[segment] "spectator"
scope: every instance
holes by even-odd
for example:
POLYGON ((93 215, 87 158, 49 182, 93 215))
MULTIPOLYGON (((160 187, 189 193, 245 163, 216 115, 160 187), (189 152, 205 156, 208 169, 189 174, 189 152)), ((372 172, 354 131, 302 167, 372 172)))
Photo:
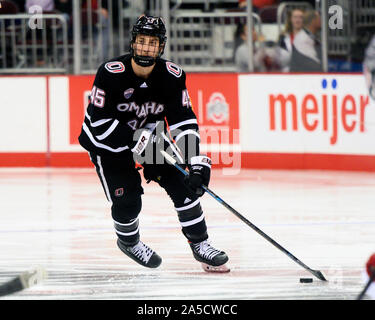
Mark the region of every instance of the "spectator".
MULTIPOLYGON (((91 0, 91 8, 92 10, 96 10, 100 12, 100 13, 103 17, 108 18, 108 6, 107 1, 102 1, 101 7, 100 10, 99 9, 98 1, 96 0, 91 0)), ((87 9, 89 6, 89 4, 87 0, 83 0, 82 3, 82 7, 83 9, 87 9)))
POLYGON ((292 46, 296 35, 303 27, 303 23, 304 11, 301 9, 294 9, 288 12, 287 20, 285 24, 285 28, 284 32, 280 35, 278 44, 280 47, 280 55, 281 67, 283 72, 288 72, 290 68, 290 63, 292 52, 292 46))
MULTIPOLYGON (((265 7, 274 5, 278 4, 278 0, 253 0, 252 3, 254 13, 255 12, 257 12, 261 9, 265 7)), ((247 1, 245 0, 239 0, 238 4, 239 8, 245 9, 247 5, 247 1)))
MULTIPOLYGON (((309 3, 313 9, 316 5, 316 2, 318 1, 314 0, 297 0, 297 2, 300 2, 309 3)), ((284 2, 291 2, 291 0, 279 0, 279 2, 280 4, 284 2)), ((295 2, 294 0, 293 2, 295 2)))
POLYGON ((308 10, 304 16, 304 27, 295 37, 293 42, 293 46, 290 67, 290 72, 322 72, 321 53, 321 42, 316 38, 321 28, 321 21, 320 16, 318 12, 313 10, 308 10))
POLYGON ((245 26, 243 23, 239 23, 237 26, 234 36, 233 53, 233 60, 235 59, 235 55, 237 50, 239 46, 245 42, 247 37, 246 38, 247 30, 245 30, 245 26))
MULTIPOLYGON (((258 35, 254 28, 253 31, 253 45, 254 53, 253 57, 254 65, 254 71, 257 72, 275 71, 279 71, 279 66, 278 62, 276 49, 273 43, 266 41, 262 35, 258 35)), ((235 52, 235 62, 238 72, 246 72, 250 71, 248 66, 249 56, 249 52, 247 40, 247 25, 242 25, 238 27, 242 30, 239 32, 242 43, 240 44, 235 52)))
POLYGON ((72 21, 73 6, 72 1, 68 0, 55 0, 55 8, 57 12, 58 13, 63 15, 67 24, 68 32, 68 37, 69 41, 73 41, 73 19, 72 21))
POLYGON ((365 55, 363 63, 363 70, 370 98, 371 97, 374 101, 375 99, 375 34, 372 38, 365 51, 365 55))
POLYGON ((68 0, 55 0, 55 9, 66 16, 66 20, 69 22, 71 21, 72 13, 72 1, 68 0))
POLYGON ((33 6, 38 6, 42 8, 43 12, 49 12, 54 11, 55 8, 53 0, 26 0, 25 7, 26 13, 27 13, 31 12, 28 10, 33 6))
MULTIPOLYGON (((31 14, 40 13, 40 8, 44 12, 52 12, 55 8, 53 0, 26 0, 25 7, 25 12, 31 14), (40 7, 36 9, 36 7, 40 7)), ((46 67, 48 62, 48 55, 50 54, 50 48, 47 48, 47 57, 44 56, 43 45, 38 43, 43 36, 42 30, 38 29, 35 31, 36 39, 36 44, 37 48, 36 65, 38 67, 46 67)), ((47 43, 51 36, 51 29, 47 27, 47 43)), ((28 31, 27 39, 32 41, 32 34, 28 31)))
POLYGON ((94 38, 96 53, 98 59, 100 63, 109 58, 109 24, 112 18, 113 17, 109 17, 107 1, 101 1, 101 6, 99 9, 98 1, 94 0, 90 0, 91 8, 87 0, 83 0, 82 5, 82 9, 87 10, 91 9, 93 13, 92 16, 94 21, 96 13, 99 21, 99 25, 89 26, 86 24, 85 28, 93 28, 94 38), (98 41, 100 38, 100 32, 102 36, 100 45, 98 41))
POLYGON ((12 2, 16 4, 19 10, 18 14, 19 13, 24 13, 25 11, 25 6, 26 0, 12 0, 12 2))

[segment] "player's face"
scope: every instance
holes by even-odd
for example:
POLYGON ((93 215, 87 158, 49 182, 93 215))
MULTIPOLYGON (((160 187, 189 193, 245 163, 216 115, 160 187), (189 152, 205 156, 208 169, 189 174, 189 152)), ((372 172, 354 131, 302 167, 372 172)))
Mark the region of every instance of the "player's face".
POLYGON ((137 35, 136 40, 133 46, 135 46, 133 48, 135 51, 136 55, 145 56, 156 58, 159 53, 159 38, 155 36, 151 36, 145 35, 139 34, 141 35, 137 35))

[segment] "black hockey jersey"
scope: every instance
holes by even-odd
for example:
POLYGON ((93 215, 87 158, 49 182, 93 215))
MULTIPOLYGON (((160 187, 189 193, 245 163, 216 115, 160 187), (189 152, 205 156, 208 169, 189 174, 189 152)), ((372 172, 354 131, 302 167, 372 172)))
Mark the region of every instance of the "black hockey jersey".
POLYGON ((133 143, 134 132, 139 129, 150 127, 158 121, 166 120, 172 136, 178 145, 182 140, 186 141, 194 137, 198 141, 195 145, 199 146, 199 134, 197 119, 193 111, 186 84, 186 74, 178 65, 163 59, 156 59, 156 65, 147 80, 136 76, 131 65, 131 55, 127 54, 104 63, 98 69, 92 89, 79 140, 81 146, 87 150, 100 155, 116 155, 120 156, 130 152, 129 145, 133 143))

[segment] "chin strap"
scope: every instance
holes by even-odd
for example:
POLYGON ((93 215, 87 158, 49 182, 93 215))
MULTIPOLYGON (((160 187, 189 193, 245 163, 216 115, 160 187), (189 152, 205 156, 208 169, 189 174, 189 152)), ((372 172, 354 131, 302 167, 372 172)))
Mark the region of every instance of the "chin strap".
POLYGON ((156 59, 151 57, 146 56, 142 56, 134 55, 133 57, 136 64, 143 67, 148 67, 153 65, 156 61, 156 59))

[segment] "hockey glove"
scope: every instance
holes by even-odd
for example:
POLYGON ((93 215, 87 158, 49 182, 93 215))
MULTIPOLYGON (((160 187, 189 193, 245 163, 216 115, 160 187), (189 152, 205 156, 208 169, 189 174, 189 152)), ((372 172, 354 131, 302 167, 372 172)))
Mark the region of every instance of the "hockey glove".
POLYGON ((152 139, 152 131, 148 129, 145 129, 141 130, 137 130, 134 135, 135 140, 134 142, 130 147, 131 151, 135 154, 139 156, 144 152, 147 146, 152 139))
POLYGON ((205 190, 202 188, 202 184, 208 186, 210 180, 211 168, 211 159, 206 156, 201 155, 192 157, 188 166, 189 170, 189 174, 185 178, 185 182, 190 189, 200 197, 204 194, 205 190))
POLYGON ((147 124, 143 129, 140 129, 135 132, 133 138, 133 145, 129 146, 134 155, 134 159, 139 163, 143 165, 144 163, 151 164, 156 164, 160 163, 163 159, 160 153, 160 150, 164 150, 166 144, 163 139, 161 133, 163 132, 164 124, 161 120, 159 122, 147 124))

